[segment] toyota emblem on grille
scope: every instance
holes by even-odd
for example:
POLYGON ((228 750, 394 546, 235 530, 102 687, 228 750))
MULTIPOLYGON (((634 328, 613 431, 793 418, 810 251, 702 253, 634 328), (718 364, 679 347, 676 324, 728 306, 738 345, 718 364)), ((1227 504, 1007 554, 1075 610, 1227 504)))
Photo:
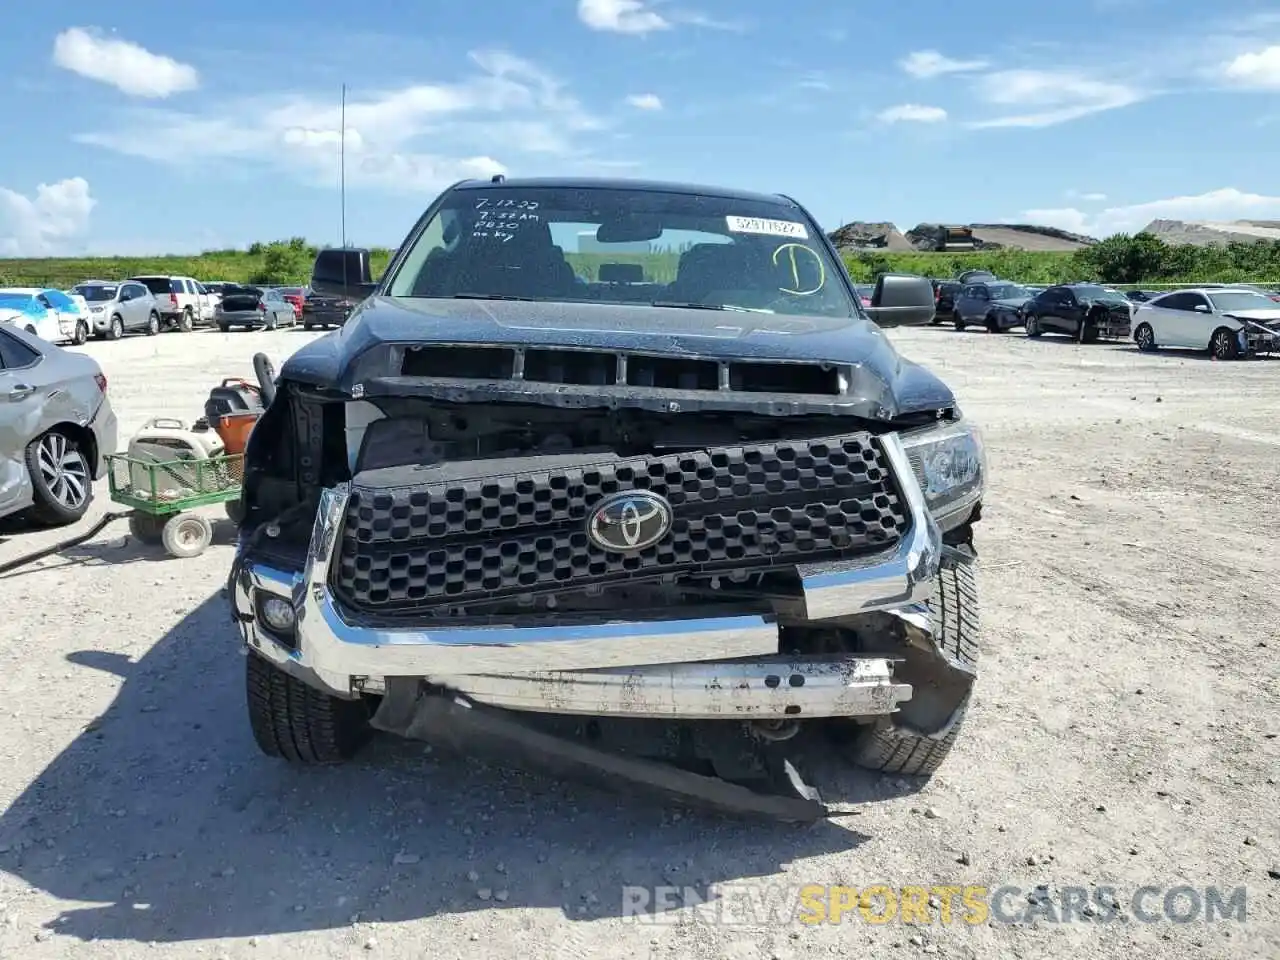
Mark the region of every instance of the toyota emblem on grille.
POLYGON ((667 536, 672 527, 673 515, 670 503, 660 495, 645 491, 629 491, 612 495, 602 500, 589 515, 587 522, 587 534, 592 543, 604 550, 619 553, 639 551, 657 543, 667 536))

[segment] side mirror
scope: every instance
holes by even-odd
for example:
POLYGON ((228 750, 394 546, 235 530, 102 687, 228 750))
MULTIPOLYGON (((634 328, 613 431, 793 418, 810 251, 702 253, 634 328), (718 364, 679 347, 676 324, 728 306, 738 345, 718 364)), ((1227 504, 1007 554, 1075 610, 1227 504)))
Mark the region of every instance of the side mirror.
POLYGON ((325 295, 362 300, 371 295, 377 285, 372 278, 370 250, 361 248, 337 248, 320 250, 314 263, 310 285, 315 292, 325 295))
POLYGON ((1210 309, 1207 305, 1203 304, 1196 304, 1194 307, 1195 312, 1204 313, 1211 313, 1210 309))
POLYGON ((928 278, 906 274, 883 274, 878 279, 873 293, 870 307, 864 308, 871 318, 882 327, 889 327, 905 325, 922 325, 931 322, 935 314, 935 298, 932 284, 928 278))

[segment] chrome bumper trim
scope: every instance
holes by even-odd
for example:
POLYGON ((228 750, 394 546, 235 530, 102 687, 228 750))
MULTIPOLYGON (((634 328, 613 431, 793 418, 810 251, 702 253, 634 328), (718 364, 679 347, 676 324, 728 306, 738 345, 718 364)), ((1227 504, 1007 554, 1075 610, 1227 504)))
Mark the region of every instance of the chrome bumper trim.
MULTIPOLYGON (((339 484, 322 492, 304 570, 296 574, 252 562, 242 567, 234 587, 233 602, 247 645, 287 669, 305 670, 309 677, 320 677, 335 694, 347 696, 365 680, 397 676, 429 677, 492 676, 679 664, 681 668, 653 674, 667 679, 646 682, 684 685, 686 672, 699 677, 698 663, 778 655, 779 630, 773 621, 757 616, 536 627, 431 628, 364 625, 350 620, 327 586, 330 566, 349 497, 349 485, 339 484), (254 591, 264 591, 292 599, 297 616, 297 644, 285 645, 254 621, 254 591)), ((942 533, 925 506, 924 498, 897 433, 879 437, 909 516, 909 527, 903 540, 884 555, 843 563, 799 567, 807 616, 814 620, 857 615, 928 600, 941 555, 942 533)), ((816 694, 817 703, 801 709, 820 709, 824 697, 835 703, 840 691, 816 694)), ((689 694, 677 693, 672 685, 669 703, 689 702, 689 694)), ((701 702, 722 702, 711 694, 701 702)), ((598 681, 611 690, 613 680, 598 681)))
POLYGON ((430 682, 461 692, 479 702, 501 708, 544 713, 642 718, 723 719, 791 719, 878 716, 892 713, 911 696, 911 686, 893 682, 892 663, 885 659, 845 660, 834 658, 797 660, 775 657, 748 661, 645 666, 630 669, 544 672, 509 675, 442 675, 428 677, 430 682))
POLYGON ((883 554, 840 563, 798 565, 808 619, 819 620, 854 615, 896 607, 928 599, 939 567, 942 543, 942 531, 929 512, 923 494, 899 436, 895 432, 878 438, 908 511, 909 527, 907 534, 893 549, 883 554))

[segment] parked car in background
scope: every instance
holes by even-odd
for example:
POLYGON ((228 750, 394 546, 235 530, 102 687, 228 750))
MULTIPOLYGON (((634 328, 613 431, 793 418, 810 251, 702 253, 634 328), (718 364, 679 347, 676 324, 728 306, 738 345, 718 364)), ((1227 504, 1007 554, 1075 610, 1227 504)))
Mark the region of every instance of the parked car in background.
POLYGON ((227 288, 239 285, 229 281, 216 281, 208 282, 200 281, 201 284, 209 296, 212 303, 213 311, 216 315, 216 306, 220 303, 227 288))
POLYGON ((1038 337, 1046 332, 1070 334, 1082 343, 1091 343, 1101 338, 1128 338, 1131 327, 1131 313, 1133 306, 1124 295, 1095 284, 1076 283, 1049 287, 1023 305, 1023 321, 1027 337, 1038 337))
POLYGON ((0 322, 15 326, 50 343, 74 342, 83 343, 87 336, 87 318, 81 313, 78 305, 65 293, 54 288, 12 287, 0 289, 0 322), (83 334, 85 338, 77 340, 83 334))
POLYGON ((294 307, 296 318, 301 320, 303 313, 303 309, 307 293, 307 288, 303 287, 280 287, 276 288, 285 301, 289 303, 294 307))
POLYGON ((276 329, 280 326, 292 326, 297 324, 297 315, 292 304, 286 301, 277 289, 245 285, 226 289, 214 321, 220 331, 227 332, 233 327, 276 329))
POLYGON ((982 326, 991 332, 1001 332, 1023 323, 1022 308, 1031 297, 1025 288, 1017 284, 1005 281, 985 281, 966 285, 955 300, 952 317, 956 331, 963 331, 968 324, 982 326))
POLYGON ((317 326, 325 328, 344 325, 356 304, 351 300, 319 294, 309 288, 303 304, 302 322, 304 330, 310 330, 317 326))
POLYGON ((1258 291, 1231 287, 1213 288, 1203 287, 1170 292, 1138 306, 1133 316, 1133 338, 1141 351, 1152 352, 1165 346, 1209 350, 1216 359, 1229 360, 1259 352, 1274 352, 1280 349, 1280 304, 1258 291))
POLYGON ((952 318, 954 307, 954 299, 963 289, 963 284, 955 280, 934 280, 935 314, 933 321, 935 325, 952 318))
POLYGON ((13 325, 0 325, 0 456, 0 517, 29 510, 33 518, 42 523, 71 523, 83 517, 92 499, 92 482, 104 473, 105 455, 116 452, 119 426, 107 396, 107 381, 97 361, 83 353, 66 351, 13 325))
POLYGON ((159 306, 154 296, 146 286, 136 280, 118 283, 99 282, 79 284, 75 289, 87 302, 91 331, 95 337, 117 340, 127 332, 144 332, 150 336, 159 332, 161 322, 159 306))
POLYGON ((1143 290, 1129 290, 1124 294, 1127 299, 1134 303, 1143 303, 1161 295, 1161 291, 1143 290))
POLYGON ((199 282, 190 277, 149 275, 128 278, 147 287, 155 297, 160 315, 162 327, 186 332, 197 326, 214 320, 216 301, 199 282))

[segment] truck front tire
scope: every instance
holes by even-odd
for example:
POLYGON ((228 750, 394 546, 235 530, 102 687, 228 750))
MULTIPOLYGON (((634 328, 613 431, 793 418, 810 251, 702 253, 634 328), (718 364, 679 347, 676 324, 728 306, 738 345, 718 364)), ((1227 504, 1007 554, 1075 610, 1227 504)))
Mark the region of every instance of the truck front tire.
MULTIPOLYGON (((953 723, 944 736, 931 738, 896 727, 889 717, 864 727, 849 745, 849 759, 858 766, 875 771, 913 776, 928 776, 935 773, 949 753, 960 732, 969 703, 968 697, 957 711, 953 723)), ((931 625, 940 646, 947 656, 972 669, 976 667, 979 655, 979 636, 980 624, 976 580, 972 564, 963 563, 942 567, 935 580, 935 592, 929 603, 931 625)))
POLYGON ((342 700, 313 689, 252 652, 245 657, 247 706, 251 730, 255 741, 264 754, 300 765, 338 764, 351 759, 370 738, 369 711, 364 700, 342 700))

